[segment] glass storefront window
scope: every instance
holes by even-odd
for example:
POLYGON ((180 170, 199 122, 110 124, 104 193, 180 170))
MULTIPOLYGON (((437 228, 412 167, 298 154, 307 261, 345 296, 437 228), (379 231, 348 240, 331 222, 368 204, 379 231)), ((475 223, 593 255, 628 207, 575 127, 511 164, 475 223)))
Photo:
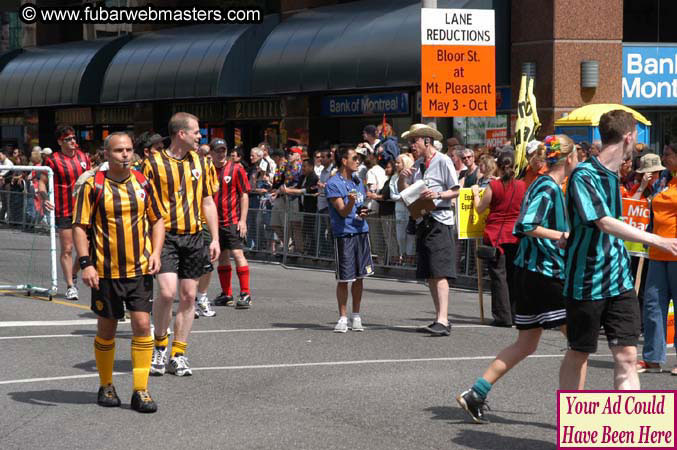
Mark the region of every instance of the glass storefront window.
POLYGON ((491 148, 500 147, 508 137, 508 114, 499 114, 494 117, 457 117, 453 119, 453 125, 454 135, 461 137, 465 146, 470 147, 475 145, 484 146, 491 148))

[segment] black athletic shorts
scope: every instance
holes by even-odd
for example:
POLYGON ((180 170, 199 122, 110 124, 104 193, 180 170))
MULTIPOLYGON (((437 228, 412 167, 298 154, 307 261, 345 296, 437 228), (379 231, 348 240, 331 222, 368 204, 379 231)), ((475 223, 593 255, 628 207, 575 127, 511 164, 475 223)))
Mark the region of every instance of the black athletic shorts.
POLYGON ((340 282, 350 282, 370 276, 374 273, 371 255, 371 250, 369 234, 365 232, 335 238, 336 278, 340 282))
POLYGON ((432 218, 432 216, 427 216, 417 225, 416 234, 416 246, 417 258, 416 279, 422 279, 441 278, 456 279, 455 260, 456 250, 453 237, 453 227, 449 225, 445 225, 432 218))
POLYGON ((219 239, 221 251, 226 250, 239 250, 243 249, 244 242, 239 233, 237 229, 237 225, 232 224, 228 226, 219 226, 219 239))
POLYGON ((567 325, 567 337, 570 349, 587 353, 596 353, 600 328, 603 325, 609 347, 620 346, 636 346, 638 342, 640 333, 640 318, 639 303, 634 290, 630 290, 620 295, 600 300, 584 300, 566 299, 567 325))
POLYGON ((161 266, 160 273, 176 273, 180 279, 197 279, 205 273, 205 252, 206 254, 202 231, 194 234, 178 234, 166 232, 164 244, 161 254, 161 266))
POLYGON ((516 293, 518 294, 516 300, 514 321, 517 329, 528 329, 539 328, 548 329, 558 327, 566 323, 566 311, 563 293, 563 280, 543 275, 517 266, 515 270, 516 293))
POLYGON ((72 224, 73 217, 71 216, 67 216, 63 217, 55 217, 55 227, 57 230, 70 229, 72 228, 73 222, 72 224))
POLYGON ((124 305, 130 311, 137 311, 150 313, 152 308, 153 282, 153 277, 149 275, 139 277, 115 279, 103 278, 99 278, 99 289, 92 289, 91 300, 91 310, 99 316, 112 319, 120 319, 124 317, 124 305))

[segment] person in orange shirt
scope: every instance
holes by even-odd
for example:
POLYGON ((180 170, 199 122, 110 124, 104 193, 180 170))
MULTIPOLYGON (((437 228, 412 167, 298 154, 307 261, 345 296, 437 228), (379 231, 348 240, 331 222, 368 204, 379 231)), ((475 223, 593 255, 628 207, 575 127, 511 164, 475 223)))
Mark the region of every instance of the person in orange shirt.
POLYGON ((539 141, 532 141, 528 144, 527 151, 527 155, 529 159, 529 164, 525 172, 523 180, 526 185, 527 189, 539 176, 548 172, 547 166, 545 162, 545 154, 546 150, 544 145, 539 141))
MULTIPOLYGON (((666 362, 666 325, 670 298, 677 299, 677 257, 669 253, 664 252, 654 247, 650 247, 648 273, 644 293, 643 316, 644 335, 643 360, 638 361, 637 373, 648 372, 661 372, 661 365, 666 362)), ((667 169, 661 178, 655 185, 654 196, 650 198, 651 206, 651 219, 650 228, 654 234, 664 237, 677 237, 677 142, 666 146, 664 150, 663 163, 667 169)), ((659 156, 648 154, 641 158, 653 159, 652 164, 654 168, 661 166, 659 156)), ((677 365, 672 369, 671 374, 677 376, 677 365)))

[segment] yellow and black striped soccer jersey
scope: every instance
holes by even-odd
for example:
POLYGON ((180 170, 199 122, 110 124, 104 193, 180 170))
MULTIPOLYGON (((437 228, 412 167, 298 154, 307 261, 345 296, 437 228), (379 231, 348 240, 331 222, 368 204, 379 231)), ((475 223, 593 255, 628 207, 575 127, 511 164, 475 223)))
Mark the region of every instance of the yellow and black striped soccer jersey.
POLYGON ((138 177, 133 173, 124 181, 119 183, 105 177, 100 192, 95 186, 95 176, 90 177, 82 186, 77 197, 73 223, 92 227, 91 257, 100 277, 113 279, 137 277, 148 274, 148 260, 152 251, 150 224, 154 223, 166 214, 153 186, 146 182, 144 186, 138 178, 144 179, 142 175, 137 173, 138 177))
POLYGON ((166 149, 149 156, 144 163, 143 172, 158 193, 160 199, 166 212, 165 219, 165 231, 177 234, 193 234, 202 231, 202 202, 204 197, 211 197, 218 191, 219 187, 215 168, 211 161, 200 156, 194 151, 188 152, 182 160, 178 160, 168 155, 166 149))

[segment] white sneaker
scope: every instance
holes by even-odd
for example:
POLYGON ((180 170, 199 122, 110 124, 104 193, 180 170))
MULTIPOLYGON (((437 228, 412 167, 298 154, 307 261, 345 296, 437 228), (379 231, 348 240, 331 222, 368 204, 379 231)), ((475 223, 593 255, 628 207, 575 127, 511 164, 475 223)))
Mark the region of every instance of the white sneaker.
POLYGON ((167 370, 170 373, 180 377, 183 376, 191 376, 192 372, 187 359, 183 354, 178 354, 174 357, 170 358, 167 370))
POLYGON ((66 300, 77 301, 78 299, 78 291, 77 287, 73 285, 73 286, 68 287, 65 294, 65 298, 66 300))
POLYGON ((364 331, 364 328, 360 317, 355 317, 357 318, 352 319, 351 329, 356 332, 360 332, 364 331))
POLYGON ((212 317, 216 315, 215 311, 211 308, 211 304, 207 296, 197 299, 196 306, 196 314, 198 312, 205 317, 212 317))
POLYGON ((348 329, 348 323, 347 318, 340 318, 335 326, 333 331, 336 333, 346 333, 348 329))
POLYGON ((154 346, 150 370, 150 375, 156 376, 160 376, 164 375, 166 369, 167 357, 167 347, 160 347, 154 346))

